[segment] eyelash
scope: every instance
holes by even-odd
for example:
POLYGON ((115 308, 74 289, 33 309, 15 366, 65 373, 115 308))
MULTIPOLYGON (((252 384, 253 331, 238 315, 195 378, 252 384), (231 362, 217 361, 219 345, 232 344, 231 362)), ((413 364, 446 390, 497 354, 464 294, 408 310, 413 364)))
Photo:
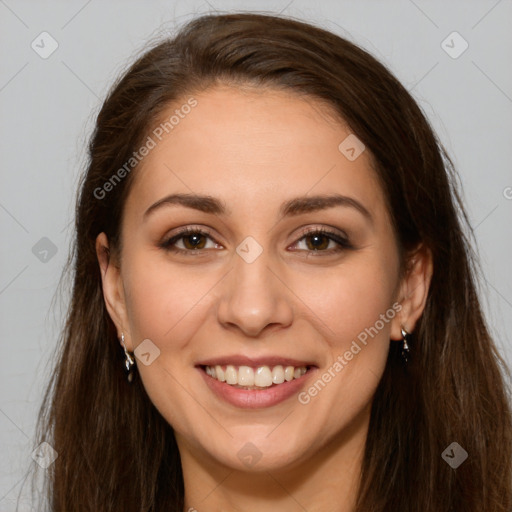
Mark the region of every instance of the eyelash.
MULTIPOLYGON (((322 228, 311 228, 302 235, 294 244, 294 245, 306 238, 315 235, 326 236, 329 240, 333 241, 339 245, 335 249, 314 251, 316 250, 298 250, 304 252, 308 252, 312 256, 313 254, 318 255, 325 253, 328 255, 345 250, 354 248, 348 239, 342 237, 335 232, 322 228)), ((212 239, 211 233, 206 230, 192 227, 187 227, 182 229, 170 238, 162 242, 159 247, 167 251, 182 254, 188 256, 196 256, 202 254, 206 249, 184 249, 176 248, 173 244, 188 235, 195 234, 208 237, 212 239)))

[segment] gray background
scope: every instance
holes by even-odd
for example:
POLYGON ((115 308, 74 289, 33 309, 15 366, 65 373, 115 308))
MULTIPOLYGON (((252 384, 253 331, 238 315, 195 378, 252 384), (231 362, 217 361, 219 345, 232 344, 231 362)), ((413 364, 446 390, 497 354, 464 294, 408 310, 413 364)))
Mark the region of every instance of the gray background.
MULTIPOLYGON (((72 233, 73 208, 79 173, 85 164, 85 147, 99 106, 113 80, 155 36, 173 32, 175 27, 199 13, 234 10, 279 12, 314 22, 360 44, 386 64, 413 94, 429 118, 458 167, 483 269, 482 301, 499 346, 509 365, 512 359, 512 275, 510 271, 512 203, 512 71, 509 63, 512 52, 512 1, 488 1, 333 1, 171 1, 101 1, 31 2, 0 0, 0 112, 1 118, 0 265, 0 512, 12 511, 26 471, 30 467, 32 438, 41 392, 49 374, 49 362, 68 302, 67 292, 55 299, 59 277, 67 256, 72 233), (468 42, 469 48, 456 59, 448 55, 441 43, 455 30, 468 42), (58 42, 58 49, 45 60, 30 45, 45 30, 58 42)), ((462 49, 461 40, 447 40, 452 52, 462 49)), ((30 510, 22 497, 20 510, 30 510)))

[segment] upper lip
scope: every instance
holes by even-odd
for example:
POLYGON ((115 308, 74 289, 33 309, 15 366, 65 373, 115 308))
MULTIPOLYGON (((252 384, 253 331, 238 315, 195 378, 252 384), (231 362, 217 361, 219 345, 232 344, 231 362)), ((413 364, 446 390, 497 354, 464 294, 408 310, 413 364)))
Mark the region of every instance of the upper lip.
POLYGON ((213 366, 220 365, 247 366, 251 367, 270 366, 276 366, 278 365, 299 367, 306 366, 315 366, 312 362, 305 360, 299 360, 286 357, 272 355, 257 357, 249 357, 237 354, 236 355, 222 356, 204 360, 196 364, 199 366, 213 366))

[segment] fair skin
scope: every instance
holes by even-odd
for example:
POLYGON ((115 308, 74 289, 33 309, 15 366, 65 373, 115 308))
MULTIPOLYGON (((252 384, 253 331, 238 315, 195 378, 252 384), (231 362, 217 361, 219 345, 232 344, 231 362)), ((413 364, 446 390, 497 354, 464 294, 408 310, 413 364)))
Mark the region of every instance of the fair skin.
MULTIPOLYGON (((218 86, 194 95, 199 104, 147 155, 139 169, 125 204, 121 235, 123 242, 121 266, 104 252, 110 242, 102 232, 96 243, 107 310, 131 352, 146 338, 161 352, 148 366, 137 360, 137 371, 152 402, 174 429, 182 461, 186 497, 185 510, 300 511, 351 511, 354 507, 372 399, 385 366, 390 340, 402 340, 400 325, 412 332, 424 308, 432 270, 431 259, 427 251, 418 251, 408 274, 400 278, 397 242, 368 150, 350 162, 337 147, 352 132, 345 126, 326 115, 320 104, 282 91, 218 86), (288 398, 270 406, 243 408, 226 401, 206 384, 208 378, 197 363, 236 354, 252 358, 289 357, 313 366, 302 378, 302 386, 288 398), (386 321, 361 349, 307 404, 298 400, 299 392, 307 391, 346 352, 361 333, 375 324, 384 313, 386 321), (284 216, 278 209, 291 198, 334 194, 346 196, 360 204, 367 213, 348 203, 284 216), (164 204, 145 216, 144 212, 160 199, 176 193, 209 195, 227 207, 225 213, 208 213, 178 204, 164 204), (174 246, 190 254, 175 253, 158 246, 186 226, 209 231, 211 235, 189 235, 177 240, 174 246), (249 236, 259 244, 263 251, 250 263, 235 250, 249 236), (304 231, 323 228, 348 239, 352 247, 335 251, 339 244, 320 234, 317 239, 304 231), (244 463, 239 451, 258 454, 256 463, 244 463), (195 240, 200 242, 201 251, 193 248, 195 240)), ((187 99, 169 107, 169 115, 187 99)))

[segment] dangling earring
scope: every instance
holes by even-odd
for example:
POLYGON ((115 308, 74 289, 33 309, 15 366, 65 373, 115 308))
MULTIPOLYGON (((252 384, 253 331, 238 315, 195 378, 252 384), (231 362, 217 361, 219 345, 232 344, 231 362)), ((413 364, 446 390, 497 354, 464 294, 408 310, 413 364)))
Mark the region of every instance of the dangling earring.
POLYGON ((124 333, 122 333, 121 336, 121 343, 123 346, 126 359, 125 360, 125 368, 127 375, 127 379, 130 384, 133 380, 133 374, 134 372, 132 367, 135 363, 133 358, 128 351, 124 342, 124 333))
POLYGON ((403 358, 406 364, 408 362, 409 348, 407 341, 407 339, 410 335, 402 325, 401 327, 401 332, 403 339, 403 343, 401 353, 403 358))

